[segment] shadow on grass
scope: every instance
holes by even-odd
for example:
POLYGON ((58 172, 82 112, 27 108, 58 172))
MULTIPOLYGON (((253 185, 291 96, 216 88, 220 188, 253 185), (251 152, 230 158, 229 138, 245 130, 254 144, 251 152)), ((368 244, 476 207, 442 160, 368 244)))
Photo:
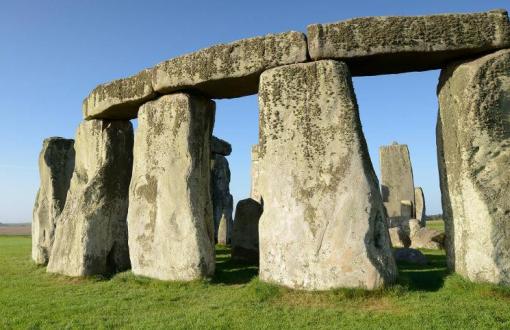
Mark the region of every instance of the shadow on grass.
POLYGON ((216 270, 211 282, 214 283, 218 283, 230 285, 243 284, 250 282, 258 273, 258 265, 247 263, 232 261, 229 247, 218 245, 216 248, 216 270))
POLYGON ((411 291, 437 291, 443 287, 445 278, 449 273, 446 264, 446 257, 442 251, 428 250, 421 250, 430 262, 426 265, 419 265, 404 263, 398 263, 399 274, 398 283, 404 285, 411 291))

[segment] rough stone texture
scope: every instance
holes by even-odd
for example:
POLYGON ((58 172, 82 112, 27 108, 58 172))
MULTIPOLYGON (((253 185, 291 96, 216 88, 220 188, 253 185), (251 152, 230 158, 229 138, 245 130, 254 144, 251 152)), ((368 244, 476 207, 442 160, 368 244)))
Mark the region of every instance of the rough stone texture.
POLYGON ((381 182, 381 188, 382 196, 389 220, 390 227, 399 226, 408 221, 412 216, 412 205, 414 205, 414 185, 412 167, 408 147, 404 144, 393 143, 392 145, 385 146, 381 146, 379 150, 380 154, 381 182), (403 201, 411 201, 411 214, 408 214, 408 208, 403 201), (401 214, 404 210, 407 214, 401 214))
POLYGON ((215 241, 222 244, 230 243, 230 239, 232 231, 233 223, 232 215, 233 211, 233 198, 229 191, 230 178, 231 176, 228 161, 224 156, 217 154, 213 154, 213 158, 211 161, 211 191, 213 210, 213 216, 215 235, 215 241), (226 227, 226 231, 221 233, 221 240, 219 229, 221 222, 224 219, 226 227))
POLYGON ((37 195, 33 212, 32 228, 32 258, 35 263, 45 265, 48 261, 54 239, 55 228, 57 223, 57 218, 64 207, 69 186, 74 167, 74 140, 57 137, 53 137, 44 140, 42 149, 39 156, 40 187, 37 195))
POLYGON ((222 217, 219 224, 217 234, 217 243, 219 244, 226 245, 230 243, 229 230, 228 232, 229 226, 226 217, 222 217))
POLYGON ((58 220, 55 236, 55 240, 47 268, 49 272, 59 273, 71 276, 80 276, 111 273, 128 269, 130 265, 128 246, 126 217, 128 206, 128 190, 132 167, 133 129, 130 121, 114 121, 93 120, 82 122, 77 130, 75 148, 76 155, 75 166, 70 185, 65 206, 58 220))
POLYGON ((399 262, 404 262, 409 264, 413 264, 424 265, 428 264, 428 260, 424 254, 420 251, 412 248, 400 248, 394 250, 394 256, 396 261, 399 262))
POLYGON ((462 57, 471 56, 493 50, 510 47, 510 27, 506 10, 496 10, 484 13, 431 15, 425 16, 365 17, 328 24, 316 24, 308 26, 308 43, 310 54, 313 60, 326 59, 336 59, 345 61, 354 75, 369 75, 395 73, 410 71, 418 71, 441 68, 453 60, 462 57))
POLYGON ((306 290, 324 290, 342 287, 360 287, 372 289, 393 281, 396 275, 395 263, 391 251, 387 225, 377 179, 373 170, 362 131, 350 75, 346 64, 333 61, 319 61, 311 63, 285 66, 266 71, 262 74, 259 93, 260 120, 259 149, 259 187, 264 210, 259 224, 260 244, 260 278, 264 281, 306 290))
POLYGON ((411 240, 407 231, 399 227, 392 227, 394 228, 389 228, 389 233, 392 246, 393 247, 403 247, 407 248, 411 246, 411 240))
POLYGON ((439 231, 425 227, 421 227, 421 223, 416 219, 412 219, 409 221, 410 233, 411 247, 418 249, 424 248, 425 249, 442 249, 444 246, 444 241, 445 235, 439 231))
POLYGON ((510 50, 502 50, 474 60, 453 64, 442 71, 438 88, 439 103, 440 107, 437 128, 438 157, 442 196, 443 214, 447 239, 446 246, 449 267, 465 277, 473 281, 510 284, 510 183, 510 83, 510 50))
POLYGON ((214 102, 205 98, 186 94, 165 95, 140 107, 137 133, 135 138, 133 175, 130 186, 128 219, 129 231, 129 245, 133 274, 164 280, 191 280, 213 275, 215 266, 214 239, 214 229, 212 223, 212 204, 210 194, 210 142, 215 110, 214 102))
POLYGON ((232 237, 232 259, 237 261, 258 262, 259 260, 259 228, 258 230, 259 220, 263 211, 262 205, 256 201, 250 198, 237 202, 234 225, 232 237))
POLYGON ((253 145, 252 148, 251 156, 252 160, 251 165, 251 188, 250 197, 260 203, 261 203, 261 198, 258 187, 259 182, 260 170, 258 164, 259 164, 258 145, 253 145))
POLYGON ((426 222, 426 213, 425 200, 423 190, 421 187, 416 187, 415 190, 415 218, 419 221, 421 226, 425 228, 426 222))
POLYGON ((212 136, 211 143, 211 151, 213 154, 217 154, 221 155, 226 156, 230 155, 232 151, 232 147, 231 146, 228 142, 218 138, 214 136, 212 136))
POLYGON ((132 77, 121 79, 96 87, 84 101, 83 106, 83 114, 86 119, 95 118, 116 118, 131 119, 136 117, 138 107, 145 102, 156 97, 161 94, 167 94, 178 91, 195 90, 211 98, 231 98, 249 95, 257 93, 260 74, 267 69, 283 65, 303 62, 307 60, 307 49, 306 38, 303 33, 291 31, 287 32, 239 40, 228 44, 222 44, 203 49, 163 62, 132 77))

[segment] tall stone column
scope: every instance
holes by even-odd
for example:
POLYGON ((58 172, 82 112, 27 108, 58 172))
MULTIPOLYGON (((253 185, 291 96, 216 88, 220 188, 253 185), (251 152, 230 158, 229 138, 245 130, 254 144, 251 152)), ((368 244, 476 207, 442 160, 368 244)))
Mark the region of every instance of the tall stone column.
POLYGON ((50 272, 59 273, 71 276, 80 276, 111 273, 128 269, 130 265, 128 249, 126 216, 128 207, 128 190, 132 167, 133 129, 130 121, 89 120, 81 123, 77 131, 75 147, 76 157, 74 170, 65 206, 58 221, 54 243, 47 269, 50 272))
POLYGON ((214 119, 215 105, 213 101, 202 97, 185 94, 170 94, 145 104, 140 108, 138 121, 139 125, 135 138, 133 175, 130 187, 128 220, 129 230, 129 244, 133 274, 165 280, 192 280, 213 274, 215 266, 214 233, 212 218, 212 204, 210 194, 210 143, 214 119))
POLYGON ((32 258, 35 263, 44 265, 48 262, 54 239, 55 230, 57 223, 57 219, 64 207, 69 186, 74 167, 75 152, 74 151, 74 140, 57 137, 53 137, 44 140, 42 149, 39 156, 40 187, 38 191, 33 211, 32 230, 32 258))
POLYGON ((358 287, 373 289, 394 280, 397 273, 391 250, 383 204, 362 131, 349 70, 344 63, 326 60, 310 63, 284 66, 266 71, 261 76, 259 92, 260 122, 259 147, 259 186, 263 209, 259 225, 260 263, 260 278, 264 281, 304 290, 324 290, 342 287, 358 287))
POLYGON ((256 201, 261 202, 260 197, 259 189, 258 189, 260 169, 258 163, 259 165, 259 160, 258 145, 254 145, 252 146, 251 157, 251 190, 250 195, 251 199, 255 200, 256 201))
POLYGON ((395 142, 391 145, 385 146, 381 146, 379 150, 380 156, 381 180, 381 191, 383 200, 387 213, 390 227, 397 227, 408 228, 408 222, 413 216, 415 201, 414 182, 411 162, 409 153, 408 146, 404 144, 399 144, 395 142))
POLYGON ((441 72, 438 93, 440 107, 437 126, 437 140, 443 211, 447 236, 446 245, 448 265, 453 270, 472 281, 510 284, 510 107, 510 50, 502 50, 474 60, 451 64, 441 72))
POLYGON ((229 244, 232 232, 233 224, 233 219, 232 215, 233 211, 233 199, 229 188, 231 175, 228 160, 224 155, 213 153, 211 163, 211 193, 213 209, 213 217, 215 236, 215 241, 221 244, 229 244), (224 227, 220 226, 223 221, 224 227))

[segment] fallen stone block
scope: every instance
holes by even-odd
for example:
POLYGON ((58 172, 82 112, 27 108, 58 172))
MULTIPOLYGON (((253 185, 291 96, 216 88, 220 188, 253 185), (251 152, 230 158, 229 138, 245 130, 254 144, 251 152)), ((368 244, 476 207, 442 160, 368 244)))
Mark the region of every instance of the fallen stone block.
POLYGON ((211 98, 231 98, 257 94, 259 77, 264 70, 283 65, 303 62, 307 60, 307 49, 306 38, 303 33, 291 31, 287 32, 239 40, 231 43, 217 45, 165 61, 132 77, 116 80, 106 84, 97 86, 83 102, 83 114, 86 119, 97 118, 136 119, 138 107, 147 101, 155 98, 159 95, 191 90, 196 91, 211 98))
POLYGON ((412 219, 409 221, 410 233, 411 247, 418 249, 444 249, 444 243, 445 235, 440 231, 424 227, 421 227, 421 222, 416 219, 412 219))
POLYGON ((399 248, 394 250, 394 257, 397 262, 401 262, 409 264, 424 265, 428 264, 428 260, 426 256, 420 251, 412 248, 399 248))
POLYGON ((72 276, 81 276, 103 274, 109 274, 128 269, 130 265, 128 246, 126 217, 128 206, 128 190, 132 167, 133 129, 130 121, 114 121, 93 120, 82 122, 77 130, 75 146, 75 165, 65 205, 57 224, 54 242, 46 271, 72 276))
POLYGON ((389 228, 389 233, 392 246, 393 247, 402 247, 407 248, 411 246, 411 240, 407 231, 399 227, 392 227, 394 228, 389 228))
POLYGON ((361 127, 356 101, 348 68, 344 63, 333 61, 319 61, 311 63, 284 66, 264 72, 261 77, 259 95, 260 119, 260 131, 258 148, 260 176, 258 186, 264 211, 259 223, 260 253, 260 280, 298 289, 313 290, 326 290, 343 287, 357 287, 372 289, 394 282, 397 272, 390 246, 390 241, 383 204, 361 127))
POLYGON ((316 24, 308 26, 308 44, 310 55, 313 60, 334 59, 345 61, 354 75, 371 75, 440 69, 453 60, 504 48, 510 47, 510 26, 506 10, 495 10, 490 12, 463 14, 449 14, 422 16, 397 16, 357 18, 330 24, 316 24))
POLYGON ((212 222, 212 204, 210 194, 210 144, 215 108, 214 102, 206 98, 184 94, 172 94, 147 103, 140 108, 137 133, 135 137, 133 175, 130 185, 128 221, 129 229, 129 247, 133 274, 164 280, 178 280, 187 281, 211 276, 215 270, 214 229, 212 222))
POLYGON ((256 201, 250 198, 238 202, 236 208, 232 238, 232 250, 231 254, 233 260, 238 261, 258 263, 259 261, 259 228, 258 230, 259 221, 263 211, 262 205, 256 201))
POLYGON ((32 228, 32 259, 36 264, 47 265, 54 240, 55 229, 57 224, 57 219, 65 205, 67 193, 69 188, 71 178, 74 168, 74 160, 75 156, 74 147, 74 140, 57 137, 53 137, 44 140, 42 149, 39 156, 40 187, 38 191, 33 212, 32 228))
POLYGON ((510 285, 510 166, 510 73, 510 50, 506 49, 479 58, 451 64, 441 72, 438 89, 439 107, 437 130, 437 147, 442 196, 443 214, 445 223, 447 260, 450 268, 471 281, 510 285))

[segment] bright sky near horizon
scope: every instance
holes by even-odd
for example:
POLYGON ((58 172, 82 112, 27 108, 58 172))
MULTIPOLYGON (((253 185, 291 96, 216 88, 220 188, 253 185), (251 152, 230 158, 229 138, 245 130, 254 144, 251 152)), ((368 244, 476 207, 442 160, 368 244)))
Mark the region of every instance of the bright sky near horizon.
MULTIPOLYGON (((4 124, 0 132, 0 222, 29 222, 39 182, 37 159, 44 138, 51 136, 73 137, 78 123, 82 120, 81 105, 83 98, 98 84, 130 75, 164 60, 208 46, 254 36, 291 30, 305 31, 308 24, 332 22, 360 16, 397 15, 418 15, 455 12, 473 12, 510 7, 508 0, 480 1, 463 0, 393 1, 272 1, 260 0, 255 2, 235 1, 129 1, 0 0, 0 115, 4 124)), ((441 213, 441 206, 435 142, 435 127, 437 112, 436 87, 439 71, 355 78, 354 82, 364 131, 374 166, 379 176, 378 147, 393 141, 409 144, 413 168, 415 185, 424 187, 428 214, 441 213)), ((256 95, 237 99, 217 101, 215 135, 231 142, 234 152, 229 158, 232 173, 231 190, 235 200, 248 197, 250 186, 250 148, 258 140, 258 109, 256 95)))

